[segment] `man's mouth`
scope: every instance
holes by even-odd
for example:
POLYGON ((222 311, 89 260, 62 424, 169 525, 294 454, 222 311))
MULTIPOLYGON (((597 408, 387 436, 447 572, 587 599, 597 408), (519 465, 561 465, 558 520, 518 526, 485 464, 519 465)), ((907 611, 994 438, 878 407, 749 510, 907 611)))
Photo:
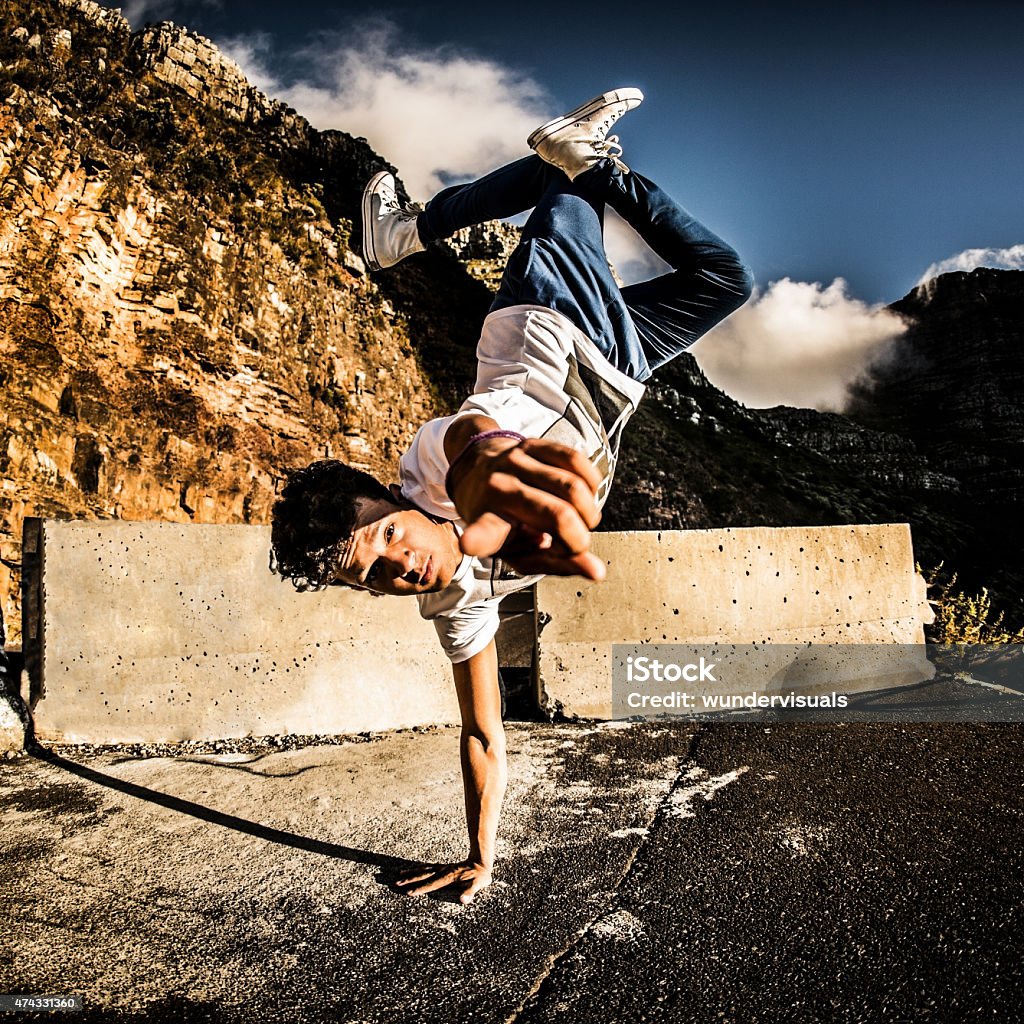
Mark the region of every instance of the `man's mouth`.
POLYGON ((431 582, 432 568, 432 555, 428 559, 420 578, 419 585, 426 586, 431 582))

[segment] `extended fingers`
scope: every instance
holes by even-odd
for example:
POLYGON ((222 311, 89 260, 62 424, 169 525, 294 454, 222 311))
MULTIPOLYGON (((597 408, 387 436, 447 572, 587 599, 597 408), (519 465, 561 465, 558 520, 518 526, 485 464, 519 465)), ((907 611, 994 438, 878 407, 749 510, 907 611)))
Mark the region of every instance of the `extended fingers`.
POLYGON ((490 871, 479 865, 461 863, 450 865, 436 864, 417 871, 411 871, 399 877, 395 884, 403 889, 408 895, 419 896, 456 886, 460 888, 459 899, 464 904, 471 902, 479 890, 490 884, 492 877, 490 871))
POLYGON ((487 510, 468 526, 462 537, 462 550, 471 555, 484 556, 494 554, 501 546, 510 531, 504 529, 504 536, 497 520, 503 520, 508 524, 521 525, 538 534, 548 534, 562 544, 570 553, 577 554, 587 550, 590 542, 590 532, 587 523, 576 508, 568 502, 544 490, 525 483, 517 476, 502 472, 493 474, 490 480, 490 493, 487 510))
POLYGON ((427 881, 408 889, 407 892, 412 896, 424 895, 431 892, 448 887, 458 880, 459 875, 458 872, 452 872, 436 876, 427 881))
POLYGON ((513 450, 528 455, 537 460, 567 471, 582 478, 595 495, 601 483, 601 476, 591 462, 582 452, 565 445, 543 439, 529 439, 513 450))
POLYGON ((500 553, 504 560, 518 572, 524 575, 548 575, 567 576, 578 575, 594 581, 602 581, 607 573, 605 562, 589 551, 574 555, 563 553, 550 549, 538 549, 537 551, 512 554, 500 553))
POLYGON ((400 876, 394 883, 401 887, 405 887, 432 877, 437 874, 440 869, 437 867, 430 867, 415 871, 409 872, 400 876))
POLYGON ((406 890, 411 895, 422 895, 449 886, 458 879, 458 870, 442 871, 432 873, 424 879, 417 880, 416 884, 406 890))
POLYGON ((410 895, 415 896, 422 895, 449 887, 465 879, 471 873, 464 865, 449 869, 438 869, 414 879, 409 878, 406 884, 413 886, 405 890, 410 895))
POLYGON ((563 464, 553 464, 535 457, 531 452, 516 449, 509 452, 505 472, 532 488, 546 492, 566 502, 575 509, 589 529, 595 529, 602 516, 595 500, 596 486, 592 486, 590 479, 577 472, 576 459, 592 474, 593 468, 587 460, 571 449, 552 452, 563 464))

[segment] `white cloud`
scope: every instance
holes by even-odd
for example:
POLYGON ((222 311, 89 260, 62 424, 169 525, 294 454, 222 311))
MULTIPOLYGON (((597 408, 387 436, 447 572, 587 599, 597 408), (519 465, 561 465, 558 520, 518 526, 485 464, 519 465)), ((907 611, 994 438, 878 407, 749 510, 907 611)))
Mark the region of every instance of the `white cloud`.
POLYGON ((186 15, 197 7, 208 7, 218 9, 222 6, 222 0, 127 0, 121 7, 121 12, 133 29, 138 29, 148 22, 156 22, 186 15))
POLYGON ((1019 244, 1006 248, 976 248, 964 250, 960 253, 931 265, 922 275, 918 283, 918 287, 940 274, 957 271, 969 272, 979 267, 986 267, 1000 269, 1024 269, 1024 244, 1019 244))
POLYGON ((827 286, 784 278, 774 282, 694 346, 692 353, 711 382, 750 408, 784 405, 842 412, 849 387, 905 328, 902 319, 883 307, 870 305, 848 295, 846 282, 839 277, 827 286))
POLYGON ((606 207, 605 224, 605 246, 608 257, 624 284, 629 284, 670 272, 671 267, 654 253, 627 222, 622 219, 611 207, 606 207))
POLYGON ((367 139, 371 147, 396 166, 413 199, 425 200, 445 184, 478 176, 512 159, 529 154, 525 138, 549 114, 552 106, 542 87, 527 76, 491 60, 448 48, 418 49, 404 43, 396 26, 384 20, 362 24, 349 34, 323 36, 300 52, 272 54, 267 38, 241 37, 222 46, 257 87, 292 106, 318 129, 336 128, 367 139), (269 71, 270 60, 282 66, 302 66, 302 77, 285 83, 269 71))
MULTIPOLYGON (((294 53, 276 52, 273 38, 262 34, 243 35, 220 43, 222 51, 237 63, 251 83, 266 94, 289 104, 319 129, 336 128, 367 139, 372 148, 394 164, 414 200, 426 200, 445 184, 468 180, 529 152, 524 139, 537 125, 557 112, 542 87, 521 73, 484 58, 461 54, 447 47, 430 50, 403 45, 396 25, 381 19, 364 23, 343 38, 332 36, 294 53), (272 69, 272 64, 305 69, 300 79, 287 81, 272 69)), ((606 241, 609 257, 624 282, 631 283, 665 272, 669 269, 609 207, 606 218, 606 241)))

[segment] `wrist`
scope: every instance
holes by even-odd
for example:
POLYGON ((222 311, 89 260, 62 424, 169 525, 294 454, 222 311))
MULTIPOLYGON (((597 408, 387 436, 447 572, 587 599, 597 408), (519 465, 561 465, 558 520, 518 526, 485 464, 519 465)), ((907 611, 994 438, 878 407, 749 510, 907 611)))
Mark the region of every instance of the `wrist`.
POLYGON ((445 491, 454 503, 454 489, 469 471, 483 459, 493 457, 524 442, 527 438, 518 432, 500 429, 483 431, 471 436, 455 457, 451 461, 445 477, 445 491))

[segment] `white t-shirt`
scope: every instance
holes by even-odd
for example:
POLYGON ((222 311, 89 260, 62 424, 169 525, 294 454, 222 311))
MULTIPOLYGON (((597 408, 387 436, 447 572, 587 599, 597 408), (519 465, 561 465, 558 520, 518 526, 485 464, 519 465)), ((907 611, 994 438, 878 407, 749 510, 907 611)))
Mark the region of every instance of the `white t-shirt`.
MULTIPOLYGON (((449 462, 444 452, 444 436, 454 420, 475 414, 487 415, 505 429, 566 444, 585 453, 602 475, 597 504, 604 505, 613 476, 622 429, 644 394, 645 386, 615 369, 588 337, 563 315, 546 307, 521 305, 495 311, 486 317, 477 349, 478 373, 473 393, 454 415, 431 420, 420 428, 400 462, 400 486, 403 496, 427 514, 453 521, 458 532, 464 525, 444 487, 449 462)), ((541 576, 520 577, 499 559, 464 557, 450 585, 444 591, 418 596, 421 616, 433 620, 443 647, 453 663, 464 661, 485 648, 498 629, 500 599, 507 594, 534 584, 541 576)))

